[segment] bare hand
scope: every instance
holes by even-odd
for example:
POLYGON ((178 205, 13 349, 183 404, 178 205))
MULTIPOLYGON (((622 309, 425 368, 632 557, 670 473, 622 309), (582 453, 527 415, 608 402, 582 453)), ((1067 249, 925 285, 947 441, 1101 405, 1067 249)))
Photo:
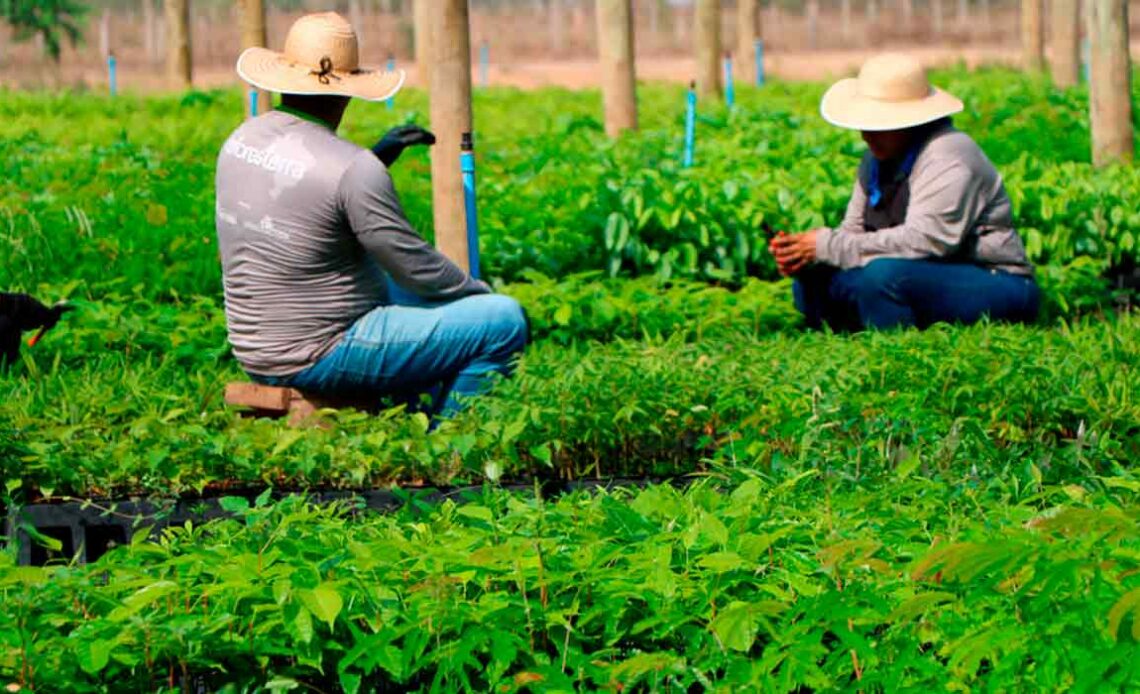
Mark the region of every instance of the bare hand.
POLYGON ((803 233, 791 234, 780 233, 769 242, 769 249, 776 261, 780 274, 784 276, 793 276, 816 259, 816 242, 817 230, 812 230, 803 233))

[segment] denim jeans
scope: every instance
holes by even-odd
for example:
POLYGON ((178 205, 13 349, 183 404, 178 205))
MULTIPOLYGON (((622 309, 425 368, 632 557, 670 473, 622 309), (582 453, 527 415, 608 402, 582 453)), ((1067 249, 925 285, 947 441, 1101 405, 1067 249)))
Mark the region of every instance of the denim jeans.
POLYGON ((422 395, 430 396, 429 415, 449 416, 462 408, 462 400, 485 391, 492 382, 491 374, 510 375, 514 357, 527 345, 528 323, 519 302, 501 294, 474 295, 442 304, 425 303, 393 286, 390 294, 394 304, 377 307, 354 323, 337 346, 313 366, 291 376, 257 378, 268 385, 288 386, 319 394, 387 398, 416 410, 422 395))
POLYGON ((861 268, 845 270, 823 265, 807 268, 796 277, 793 288, 796 307, 805 317, 808 327, 817 329, 826 324, 836 331, 852 331, 864 328, 925 327, 938 322, 971 324, 986 316, 996 321, 1031 322, 1037 318, 1041 292, 1032 278, 989 269, 973 264, 922 260, 878 259, 861 268))

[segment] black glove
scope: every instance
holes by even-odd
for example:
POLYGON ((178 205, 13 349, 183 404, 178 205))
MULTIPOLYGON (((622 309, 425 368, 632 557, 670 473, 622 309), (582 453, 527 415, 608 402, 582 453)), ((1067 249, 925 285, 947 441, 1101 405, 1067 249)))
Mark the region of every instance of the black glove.
POLYGON ((436 138, 432 133, 417 125, 407 124, 392 129, 378 142, 372 147, 372 151, 385 166, 390 167, 395 162, 406 147, 417 145, 423 145, 430 146, 435 144, 436 138))

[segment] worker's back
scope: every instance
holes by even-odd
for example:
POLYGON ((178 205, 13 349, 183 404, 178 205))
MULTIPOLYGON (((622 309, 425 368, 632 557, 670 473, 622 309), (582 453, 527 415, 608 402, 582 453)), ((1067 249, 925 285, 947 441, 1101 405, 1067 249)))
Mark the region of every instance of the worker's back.
POLYGON ((275 110, 245 123, 228 138, 218 158, 216 184, 216 226, 223 269, 229 337, 236 357, 249 372, 265 375, 288 375, 311 365, 330 350, 355 320, 382 302, 386 294, 384 276, 369 258, 347 224, 340 198, 340 184, 353 167, 382 167, 370 152, 337 137, 328 127, 290 113, 275 110))

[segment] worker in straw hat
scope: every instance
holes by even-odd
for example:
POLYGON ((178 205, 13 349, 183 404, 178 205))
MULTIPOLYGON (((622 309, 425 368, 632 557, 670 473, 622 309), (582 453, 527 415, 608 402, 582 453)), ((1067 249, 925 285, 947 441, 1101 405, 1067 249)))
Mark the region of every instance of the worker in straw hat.
POLYGON ((236 358, 255 381, 329 395, 388 396, 403 400, 427 393, 435 395, 432 411, 454 413, 462 398, 484 390, 492 373, 507 374, 527 339, 527 319, 516 300, 495 294, 425 242, 408 222, 387 169, 407 144, 432 144, 431 133, 412 127, 391 131, 370 151, 338 137, 336 131, 351 98, 377 103, 392 97, 403 84, 405 74, 362 67, 358 62, 358 41, 352 26, 336 13, 301 16, 289 30, 282 53, 255 47, 242 52, 235 68, 242 79, 256 87, 281 94, 281 107, 245 122, 230 135, 218 156, 216 180, 216 226, 222 262, 228 333, 236 358))
POLYGON ((972 138, 954 128, 950 117, 963 109, 962 101, 930 85, 921 64, 906 55, 884 54, 868 60, 856 78, 840 80, 825 93, 820 107, 824 120, 839 127, 860 131, 868 149, 859 166, 854 189, 841 225, 797 234, 778 234, 769 244, 782 274, 794 277, 794 300, 811 328, 827 324, 834 329, 885 328, 901 326, 926 326, 936 322, 972 323, 987 315, 993 320, 1032 321, 1038 312, 1039 292, 1023 243, 1012 224, 1011 205, 999 174, 972 138))

